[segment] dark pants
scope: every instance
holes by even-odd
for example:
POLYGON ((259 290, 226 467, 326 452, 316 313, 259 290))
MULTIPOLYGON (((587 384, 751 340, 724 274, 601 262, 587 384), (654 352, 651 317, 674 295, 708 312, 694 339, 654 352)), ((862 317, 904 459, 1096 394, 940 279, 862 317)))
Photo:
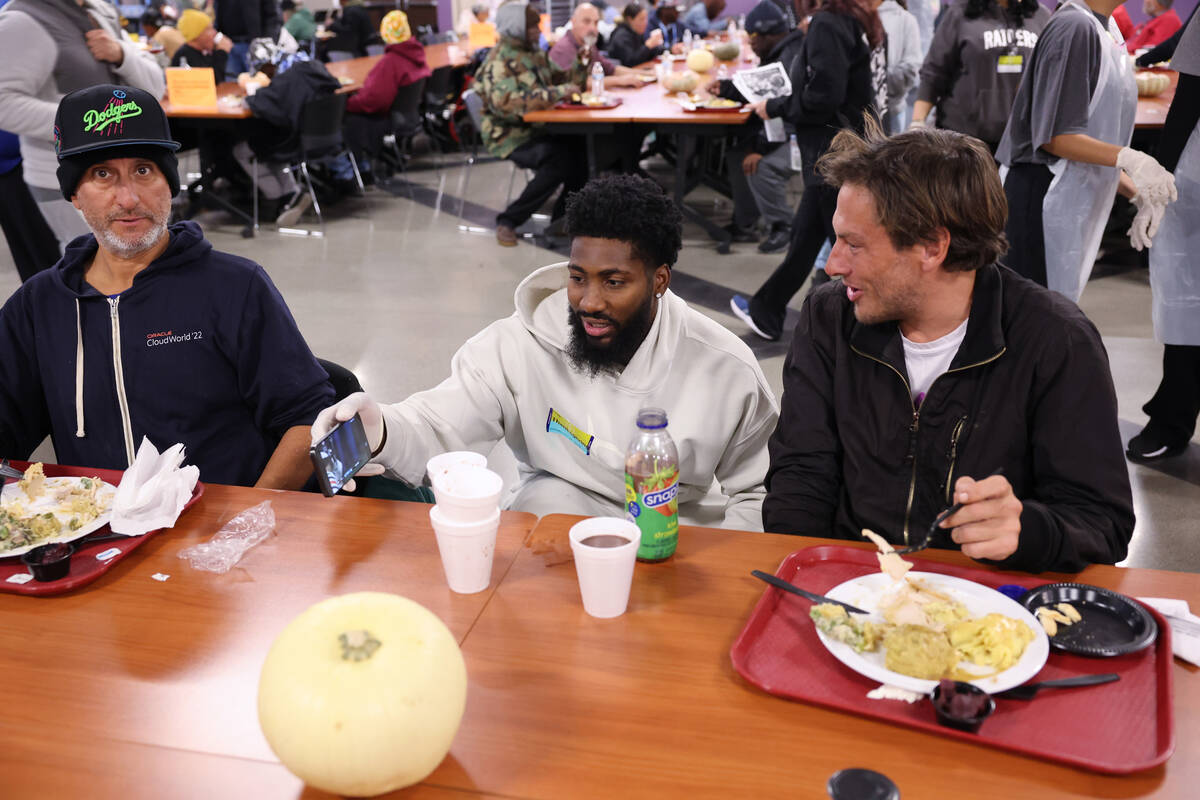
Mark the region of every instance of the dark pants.
POLYGON ((554 206, 551 217, 557 219, 563 215, 567 196, 585 185, 588 176, 586 159, 581 156, 581 149, 577 141, 565 137, 542 136, 521 145, 508 156, 518 167, 533 170, 534 174, 518 198, 511 203, 496 219, 498 225, 505 225, 515 228, 527 221, 554 193, 561 184, 563 189, 554 206))
POLYGON ((344 117, 343 126, 344 142, 359 162, 361 168, 364 163, 376 162, 381 155, 383 137, 391 132, 391 122, 389 113, 377 114, 364 114, 353 112, 347 112, 344 117))
POLYGON ((823 183, 807 184, 792 222, 790 247, 783 261, 753 297, 750 302, 750 312, 756 323, 767 333, 778 333, 782 331, 788 303, 799 290, 808 276, 824 243, 835 238, 832 221, 837 203, 837 190, 823 183))
POLYGON ((1200 346, 1166 345, 1164 349, 1162 379, 1155 394, 1143 409, 1149 416, 1152 424, 1164 431, 1172 441, 1187 441, 1192 437, 1200 411, 1200 346))
POLYGON ((19 163, 15 168, 0 176, 0 224, 22 283, 38 272, 53 266, 61 256, 56 236, 45 220, 24 181, 22 168, 19 163))
POLYGON ((1053 174, 1046 166, 1038 164, 1014 164, 1009 170, 1004 186, 1009 208, 1009 215, 1005 233, 1009 244, 1009 250, 1000 262, 1023 276, 1047 287, 1047 282, 1042 207, 1044 197, 1053 179, 1053 174))

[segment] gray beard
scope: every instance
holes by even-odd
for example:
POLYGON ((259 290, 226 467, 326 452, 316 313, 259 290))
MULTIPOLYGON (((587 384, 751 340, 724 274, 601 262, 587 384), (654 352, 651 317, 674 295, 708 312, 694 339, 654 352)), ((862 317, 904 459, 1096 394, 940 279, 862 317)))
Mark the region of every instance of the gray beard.
POLYGON ((154 226, 144 234, 132 239, 123 238, 113 233, 111 229, 91 224, 91 220, 88 221, 98 242, 105 250, 122 259, 130 259, 154 247, 167 232, 167 215, 162 217, 154 219, 154 226))

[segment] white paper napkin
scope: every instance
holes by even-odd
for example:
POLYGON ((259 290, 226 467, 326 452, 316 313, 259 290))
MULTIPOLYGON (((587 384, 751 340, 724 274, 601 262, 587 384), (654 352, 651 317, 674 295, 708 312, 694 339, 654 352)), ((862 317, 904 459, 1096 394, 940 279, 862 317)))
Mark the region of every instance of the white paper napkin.
POLYGON ((125 473, 115 494, 110 525, 114 533, 129 535, 141 535, 153 530, 172 527, 189 499, 198 480, 198 468, 194 465, 179 467, 185 457, 183 444, 177 444, 160 453, 144 436, 134 462, 125 473))
POLYGON ((1200 617, 1191 613, 1187 601, 1169 598, 1156 598, 1138 597, 1139 601, 1154 608, 1166 617, 1172 631, 1173 655, 1200 667, 1200 617))

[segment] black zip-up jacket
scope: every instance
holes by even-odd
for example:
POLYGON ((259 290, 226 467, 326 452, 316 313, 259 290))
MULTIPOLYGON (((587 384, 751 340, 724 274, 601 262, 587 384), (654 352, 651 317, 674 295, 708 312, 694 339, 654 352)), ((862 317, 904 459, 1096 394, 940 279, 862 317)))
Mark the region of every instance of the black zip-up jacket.
POLYGON ((255 38, 264 37, 278 39, 283 20, 277 0, 215 0, 214 7, 216 28, 235 42, 248 42, 255 38))
POLYGON ((851 17, 827 11, 817 11, 813 15, 799 55, 792 63, 789 76, 793 88, 790 96, 768 100, 766 109, 770 117, 781 117, 794 128, 803 158, 805 185, 812 185, 816 180, 813 170, 816 160, 823 154, 838 131, 846 126, 860 132, 863 127, 863 114, 874 101, 871 66, 871 54, 861 25, 851 17))
MULTIPOLYGON (((806 300, 785 367, 781 418, 769 444, 771 458, 763 514, 766 531, 860 540, 864 526, 901 545, 909 534, 921 537, 938 513, 950 505, 954 481, 961 476, 980 478, 1001 467, 1023 505, 1018 550, 997 565, 1004 569, 1077 572, 1090 563, 1114 563, 1125 557, 1134 522, 1130 487, 1117 424, 1117 405, 1106 353, 1097 330, 1072 302, 994 264, 978 271, 966 335, 947 372, 933 381, 918 411, 913 405, 897 323, 859 324, 840 282, 821 287, 806 300)), ((948 530, 939 530, 931 545, 956 549, 948 530)))
MULTIPOLYGON (((799 57, 802 49, 805 35, 803 31, 797 29, 792 31, 773 48, 760 63, 764 66, 778 61, 791 76, 792 67, 799 57)), ((763 121, 756 116, 752 115, 738 135, 738 146, 748 152, 753 152, 765 155, 770 153, 783 144, 768 141, 763 121)), ((731 80, 721 80, 717 94, 721 97, 745 103, 746 99, 731 80)), ((790 134, 795 133, 794 127, 785 120, 785 133, 790 134)))
POLYGON ((649 61, 662 53, 664 49, 662 46, 651 48, 646 45, 642 36, 638 35, 627 22, 616 27, 611 36, 607 48, 607 53, 610 58, 627 67, 634 67, 649 61))

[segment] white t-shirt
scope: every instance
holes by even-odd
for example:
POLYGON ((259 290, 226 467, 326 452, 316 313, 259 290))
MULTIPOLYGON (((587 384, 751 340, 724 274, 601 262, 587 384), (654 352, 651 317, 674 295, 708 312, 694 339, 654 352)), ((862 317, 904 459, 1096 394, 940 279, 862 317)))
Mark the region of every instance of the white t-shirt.
POLYGON ((934 380, 948 369, 965 336, 969 320, 964 320, 960 325, 948 334, 933 341, 921 343, 911 341, 901 334, 912 399, 918 406, 934 380))

